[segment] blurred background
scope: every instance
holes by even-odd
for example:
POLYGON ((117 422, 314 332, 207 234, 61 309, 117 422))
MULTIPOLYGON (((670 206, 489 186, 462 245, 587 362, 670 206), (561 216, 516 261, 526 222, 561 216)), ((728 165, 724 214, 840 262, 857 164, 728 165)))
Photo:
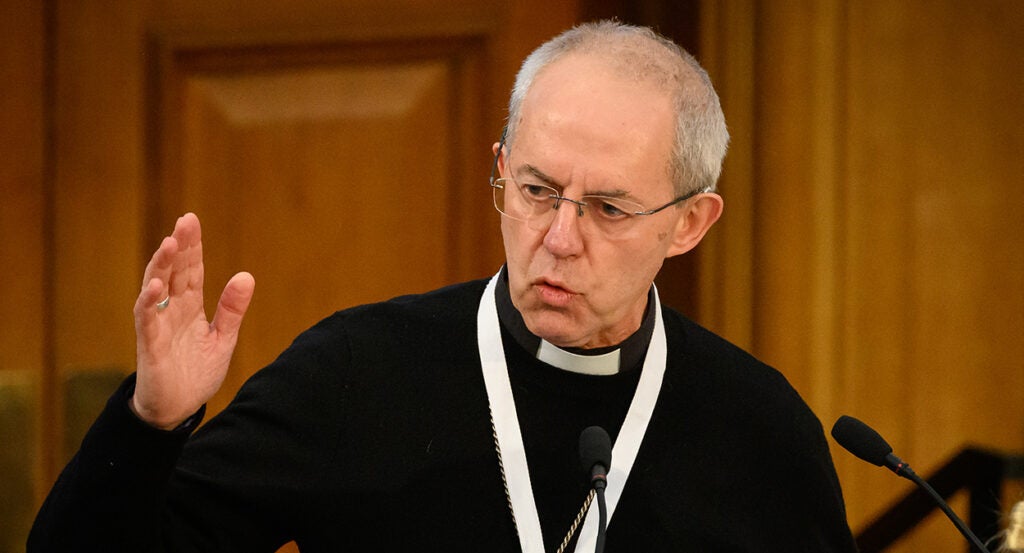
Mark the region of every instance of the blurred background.
MULTIPOLYGON (((829 429, 839 414, 855 415, 876 427, 925 477, 970 444, 998 454, 1024 452, 1024 4, 1017 0, 788 1, 541 0, 314 0, 227 2, 203 0, 0 0, 0 553, 21 552, 33 514, 112 389, 134 366, 132 310, 146 260, 180 213, 194 210, 203 222, 209 308, 227 277, 242 269, 254 273, 258 287, 227 382, 210 409, 220 410, 249 375, 275 357, 296 334, 337 309, 495 273, 504 258, 487 180, 492 146, 504 124, 506 98, 519 63, 539 43, 577 22, 607 17, 653 26, 695 53, 716 83, 733 137, 721 184, 726 213, 697 251, 667 263, 658 285, 667 302, 783 371, 829 429)), ((865 529, 913 486, 834 447, 833 452, 855 533, 865 529)), ((897 539, 889 551, 965 551, 966 545, 937 511, 897 539)), ((1024 495, 1020 480, 1011 479, 989 497, 994 512, 1024 495)), ((966 517, 970 499, 964 490, 952 495, 953 508, 966 517)))

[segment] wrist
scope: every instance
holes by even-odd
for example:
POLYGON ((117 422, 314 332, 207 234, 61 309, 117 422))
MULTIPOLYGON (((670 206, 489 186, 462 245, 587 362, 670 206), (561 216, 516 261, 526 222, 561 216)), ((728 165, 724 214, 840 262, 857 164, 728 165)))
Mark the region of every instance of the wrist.
POLYGON ((202 409, 191 415, 181 418, 162 418, 152 413, 151 411, 142 409, 136 400, 136 396, 133 392, 128 401, 129 411, 139 420, 147 425, 159 430, 168 431, 174 431, 190 425, 202 411, 202 409))

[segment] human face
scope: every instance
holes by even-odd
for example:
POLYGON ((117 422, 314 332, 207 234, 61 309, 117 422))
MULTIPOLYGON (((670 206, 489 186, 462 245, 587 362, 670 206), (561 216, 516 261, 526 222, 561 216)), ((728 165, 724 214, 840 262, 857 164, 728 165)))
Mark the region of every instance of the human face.
MULTIPOLYGON (((619 79, 594 58, 573 54, 554 63, 539 73, 522 104, 521 117, 513 142, 498 160, 502 176, 539 182, 559 190, 564 197, 577 198, 585 194, 620 196, 647 206, 663 205, 675 196, 669 173, 669 159, 673 145, 675 116, 669 96, 646 83, 619 79)), ((502 231, 507 260, 511 298, 531 332, 558 346, 592 348, 616 345, 638 329, 646 306, 648 289, 666 257, 678 253, 674 238, 684 221, 681 209, 673 208, 639 219, 627 235, 610 237, 582 231, 577 209, 565 201, 548 227, 535 230, 525 223, 502 216, 502 231)))

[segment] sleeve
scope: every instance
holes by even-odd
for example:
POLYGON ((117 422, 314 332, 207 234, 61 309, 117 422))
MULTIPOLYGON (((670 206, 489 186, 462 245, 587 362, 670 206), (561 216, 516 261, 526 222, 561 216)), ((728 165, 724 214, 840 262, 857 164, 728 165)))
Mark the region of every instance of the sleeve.
POLYGON ((135 375, 131 375, 119 387, 85 437, 78 452, 64 469, 39 512, 29 535, 27 549, 30 553, 85 550, 98 551, 155 550, 154 537, 159 535, 158 528, 167 483, 186 440, 202 418, 203 408, 175 431, 164 431, 150 427, 132 414, 127 404, 134 390, 135 375))
POLYGON ((760 418, 752 423, 759 437, 757 447, 762 465, 759 477, 770 492, 759 497, 760 507, 769 525, 777 534, 778 542, 793 544, 787 551, 808 551, 834 553, 853 553, 857 551, 847 520, 843 495, 820 421, 798 394, 780 373, 774 372, 763 389, 775 398, 764 397, 758 410, 760 418))
POLYGON ((793 502, 802 506, 807 521, 812 522, 807 528, 795 528, 793 532, 806 535, 813 551, 841 553, 856 553, 857 549, 848 524, 843 495, 821 424, 808 407, 803 411, 802 438, 793 447, 796 454, 807 463, 805 467, 796 467, 789 488, 794 494, 793 502))
POLYGON ((50 492, 30 532, 27 553, 78 551, 143 552, 222 552, 271 553, 290 540, 297 540, 304 516, 323 508, 326 486, 314 477, 338 450, 342 406, 341 369, 349 364, 347 334, 328 320, 301 335, 280 357, 248 380, 228 407, 192 435, 202 412, 182 427, 169 432, 150 427, 132 413, 127 405, 133 391, 133 376, 114 394, 50 492))

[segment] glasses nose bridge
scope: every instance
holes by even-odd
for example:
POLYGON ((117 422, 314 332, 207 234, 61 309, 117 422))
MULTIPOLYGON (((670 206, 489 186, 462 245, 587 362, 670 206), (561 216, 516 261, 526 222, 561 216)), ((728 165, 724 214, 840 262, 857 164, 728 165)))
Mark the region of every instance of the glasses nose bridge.
POLYGON ((592 233, 594 229, 590 229, 589 218, 583 217, 584 208, 587 204, 581 200, 576 200, 552 193, 551 198, 552 202, 548 217, 544 218, 543 230, 550 240, 553 237, 561 237, 565 239, 571 236, 578 238, 592 233), (559 207, 563 201, 570 203, 575 213, 564 216, 560 215, 559 207))
POLYGON ((584 208, 588 205, 582 200, 575 200, 556 193, 551 196, 553 200, 553 204, 552 209, 558 211, 562 201, 567 201, 574 205, 576 209, 578 217, 583 217, 584 213, 584 208))

